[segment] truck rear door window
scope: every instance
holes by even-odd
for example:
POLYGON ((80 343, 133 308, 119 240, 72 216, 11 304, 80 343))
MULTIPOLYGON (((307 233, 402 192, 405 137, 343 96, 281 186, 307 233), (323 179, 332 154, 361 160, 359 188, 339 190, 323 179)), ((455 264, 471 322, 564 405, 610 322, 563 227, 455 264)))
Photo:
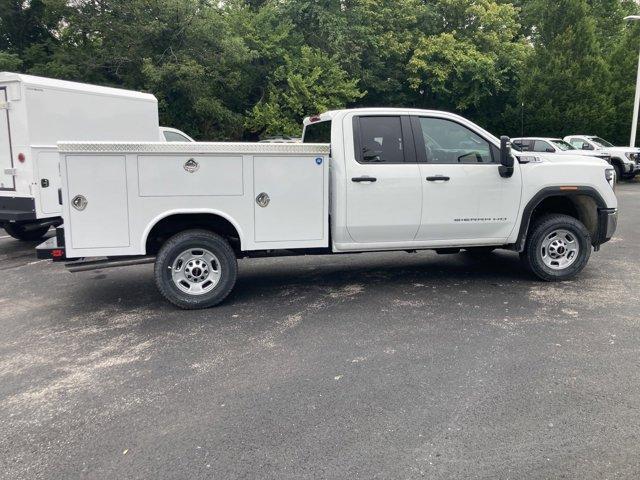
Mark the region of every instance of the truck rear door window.
POLYGON ((359 142, 360 154, 358 160, 361 163, 405 163, 405 149, 403 143, 403 134, 401 118, 398 116, 358 117, 359 129, 359 142))
POLYGON ((516 149, 523 152, 530 151, 532 150, 533 146, 533 142, 528 140, 514 140, 512 144, 516 149))
POLYGON ((533 150, 535 152, 546 152, 555 151, 551 145, 547 142, 542 140, 535 140, 533 150))
POLYGON ((331 143, 331 135, 332 121, 324 121, 308 124, 305 129, 304 134, 303 143, 323 143, 327 144, 331 143))

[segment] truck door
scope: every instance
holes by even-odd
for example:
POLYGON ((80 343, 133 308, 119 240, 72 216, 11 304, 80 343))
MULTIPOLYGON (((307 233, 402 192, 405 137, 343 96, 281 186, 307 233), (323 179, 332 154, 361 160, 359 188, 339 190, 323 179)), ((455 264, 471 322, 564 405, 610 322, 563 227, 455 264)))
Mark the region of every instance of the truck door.
POLYGON ((502 178, 498 173, 499 148, 468 127, 448 118, 426 117, 411 117, 424 190, 421 226, 417 236, 419 241, 434 241, 445 240, 449 243, 458 241, 462 244, 472 244, 476 241, 485 242, 489 241, 504 242, 510 234, 515 225, 521 198, 521 173, 516 162, 514 175, 510 178, 502 178))
POLYGON ((415 149, 409 116, 389 115, 368 115, 363 116, 346 117, 345 132, 351 131, 349 121, 353 127, 353 141, 346 145, 345 167, 346 177, 346 220, 348 233, 354 241, 360 243, 413 242, 420 225, 422 202, 422 190, 420 170, 415 160, 415 149))
POLYGON ((7 91, 6 87, 0 87, 0 190, 15 190, 14 176, 9 172, 6 171, 13 169, 13 155, 11 141, 8 102, 7 91))

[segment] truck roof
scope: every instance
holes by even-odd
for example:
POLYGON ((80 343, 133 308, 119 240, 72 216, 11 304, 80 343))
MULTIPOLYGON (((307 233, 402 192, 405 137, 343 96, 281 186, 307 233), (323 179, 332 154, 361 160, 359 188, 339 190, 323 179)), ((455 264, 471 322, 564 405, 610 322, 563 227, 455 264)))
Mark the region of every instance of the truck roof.
POLYGON ((377 114, 418 115, 433 115, 454 120, 461 124, 469 126, 477 131, 482 131, 484 135, 491 138, 495 141, 499 141, 497 137, 490 132, 482 128, 463 117, 454 113, 440 110, 419 109, 411 108, 385 107, 369 107, 365 108, 343 109, 330 111, 304 118, 303 125, 306 126, 317 121, 328 121, 350 113, 367 114, 373 115, 377 114))
POLYGON ((10 72, 0 72, 0 83, 19 82, 32 86, 64 90, 81 91, 87 93, 133 98, 150 101, 157 102, 156 97, 152 94, 129 90, 117 88, 94 85, 89 84, 49 78, 10 72))
POLYGON ((552 141, 564 141, 560 138, 554 137, 516 137, 516 138, 511 139, 515 141, 518 140, 533 140, 552 141))

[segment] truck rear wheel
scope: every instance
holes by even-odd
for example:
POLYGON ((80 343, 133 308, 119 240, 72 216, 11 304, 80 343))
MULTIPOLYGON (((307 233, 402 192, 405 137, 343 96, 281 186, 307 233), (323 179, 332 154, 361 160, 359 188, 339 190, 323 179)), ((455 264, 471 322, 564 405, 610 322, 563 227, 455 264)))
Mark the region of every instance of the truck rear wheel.
POLYGON ((233 250, 225 239, 218 235, 205 230, 191 230, 177 234, 164 244, 156 257, 154 274, 157 287, 161 294, 170 302, 179 308, 191 310, 207 308, 217 305, 225 299, 234 287, 237 276, 237 260, 233 250))
POLYGON ((26 229, 27 225, 21 224, 14 224, 8 223, 4 225, 5 231, 12 237, 18 240, 23 241, 36 241, 41 239, 48 231, 50 227, 46 226, 41 227, 32 229, 26 229))
POLYGON ((539 278, 546 281, 560 281, 570 279, 582 271, 590 258, 592 248, 590 234, 580 221, 568 215, 553 214, 541 217, 533 226, 524 251, 521 257, 526 266, 539 278))

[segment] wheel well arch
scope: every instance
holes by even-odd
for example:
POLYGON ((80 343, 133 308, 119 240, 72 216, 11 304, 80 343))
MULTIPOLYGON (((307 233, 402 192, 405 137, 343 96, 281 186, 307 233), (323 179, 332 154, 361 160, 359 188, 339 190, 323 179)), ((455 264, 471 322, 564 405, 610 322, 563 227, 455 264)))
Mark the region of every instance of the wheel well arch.
POLYGON ((594 243, 599 237, 599 226, 598 210, 606 207, 606 203, 595 189, 588 187, 570 187, 571 191, 553 187, 543 190, 528 203, 523 212, 520 229, 516 243, 516 250, 523 251, 528 233, 531 226, 537 219, 546 214, 563 214, 568 215, 582 222, 589 232, 594 243))
POLYGON ((147 255, 155 255, 166 241, 173 236, 185 230, 198 229, 208 230, 224 237, 230 244, 236 253, 240 252, 242 247, 242 231, 234 220, 219 212, 184 211, 168 213, 155 219, 149 224, 143 237, 143 245, 147 255))

